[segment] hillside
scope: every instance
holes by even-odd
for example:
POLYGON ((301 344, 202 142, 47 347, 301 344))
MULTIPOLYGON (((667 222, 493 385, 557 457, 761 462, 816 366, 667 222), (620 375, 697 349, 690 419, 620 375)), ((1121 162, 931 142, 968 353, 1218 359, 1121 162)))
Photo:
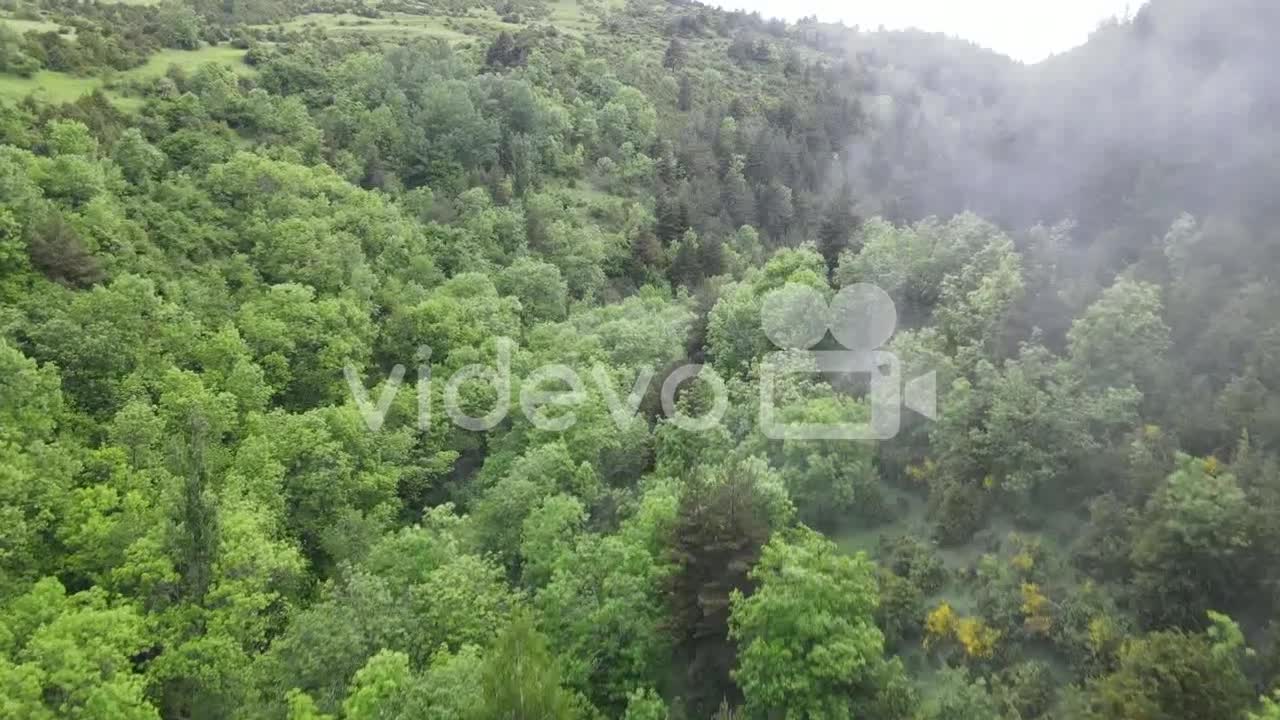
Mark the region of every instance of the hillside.
POLYGON ((1153 0, 1132 17, 1102 25, 1086 45, 1032 66, 945 36, 774 21, 679 0, 291 0, 111 2, 0 0, 0 718, 623 720, 1276 720, 1280 687, 1280 301, 1278 85, 1271 81, 1280 8, 1263 0, 1153 0))

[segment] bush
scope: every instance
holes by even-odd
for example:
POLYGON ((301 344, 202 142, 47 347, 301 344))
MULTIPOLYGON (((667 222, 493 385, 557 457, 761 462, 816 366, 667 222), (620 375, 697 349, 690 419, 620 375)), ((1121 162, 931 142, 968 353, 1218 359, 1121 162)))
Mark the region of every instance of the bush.
POLYGON ((1013 666, 1002 671, 997 675, 993 684, 993 694, 999 706, 1005 710, 1006 716, 1026 720, 1042 717, 1051 707, 1055 694, 1055 682, 1050 669, 1046 663, 1039 661, 1028 661, 1013 666))
POLYGON ((878 549, 878 557, 882 565, 899 577, 906 579, 924 595, 932 595, 941 590, 947 579, 947 572, 935 549, 914 536, 905 535, 892 538, 881 538, 878 549))

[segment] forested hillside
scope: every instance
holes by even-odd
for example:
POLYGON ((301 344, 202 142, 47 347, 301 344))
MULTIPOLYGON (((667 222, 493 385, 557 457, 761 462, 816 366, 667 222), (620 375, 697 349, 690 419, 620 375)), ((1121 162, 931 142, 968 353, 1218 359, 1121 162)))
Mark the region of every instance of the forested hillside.
POLYGON ((775 21, 686 2, 591 0, 165 0, 0 0, 0 718, 386 720, 1280 720, 1280 459, 1280 129, 1279 6, 1269 0, 1159 0, 1099 28, 1087 45, 1031 67, 946 36, 775 21), (937 420, 903 411, 901 432, 885 442, 778 438, 763 417, 799 426, 875 419, 875 393, 847 373, 820 373, 781 344, 835 351, 882 327, 809 336, 794 303, 839 304, 873 284, 896 304, 896 332, 885 346, 909 381, 936 372, 937 420))

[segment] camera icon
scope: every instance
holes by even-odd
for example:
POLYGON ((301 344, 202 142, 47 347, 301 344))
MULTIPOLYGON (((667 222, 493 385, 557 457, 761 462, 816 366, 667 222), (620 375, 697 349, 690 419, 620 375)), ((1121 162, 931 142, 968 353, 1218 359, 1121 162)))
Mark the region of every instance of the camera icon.
POLYGON ((896 437, 901 427, 901 411, 904 406, 930 420, 936 418, 936 372, 930 372, 903 384, 901 360, 893 353, 881 349, 896 331, 897 315, 895 303, 885 291, 872 284, 854 284, 840 290, 830 303, 811 287, 790 284, 765 296, 761 311, 762 326, 768 339, 782 350, 765 355, 760 366, 761 396, 759 426, 767 438, 787 440, 887 440, 896 437), (781 420, 775 402, 777 382, 790 374, 838 374, 861 375, 868 379, 869 420, 843 423, 788 423, 781 420), (811 351, 829 332, 845 350, 811 351))

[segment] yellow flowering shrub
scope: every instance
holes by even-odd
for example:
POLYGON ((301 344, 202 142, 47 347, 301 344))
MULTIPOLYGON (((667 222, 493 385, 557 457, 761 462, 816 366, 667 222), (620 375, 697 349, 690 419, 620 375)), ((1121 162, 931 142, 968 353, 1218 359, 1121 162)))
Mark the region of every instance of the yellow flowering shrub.
POLYGON ((1052 605, 1048 598, 1043 593, 1037 583, 1022 583, 1021 592, 1023 601, 1021 609, 1025 617, 1024 623, 1027 630, 1034 634, 1047 635, 1052 627, 1052 619, 1050 615, 1052 605))
POLYGON ((949 603, 943 602, 926 616, 925 631, 924 647, 930 648, 941 642, 955 640, 964 650, 967 657, 979 659, 988 659, 993 656, 995 648, 1001 636, 1000 632, 991 628, 978 618, 963 618, 958 615, 949 603))
POLYGON ((957 616, 952 607, 944 601, 934 610, 929 613, 925 622, 925 635, 924 644, 926 648, 931 647, 936 641, 949 639, 954 633, 957 616))
POLYGON ((989 627, 978 618, 963 618, 956 623, 955 630, 956 638, 964 649, 968 657, 978 659, 988 659, 992 657, 1001 635, 999 631, 989 627))

